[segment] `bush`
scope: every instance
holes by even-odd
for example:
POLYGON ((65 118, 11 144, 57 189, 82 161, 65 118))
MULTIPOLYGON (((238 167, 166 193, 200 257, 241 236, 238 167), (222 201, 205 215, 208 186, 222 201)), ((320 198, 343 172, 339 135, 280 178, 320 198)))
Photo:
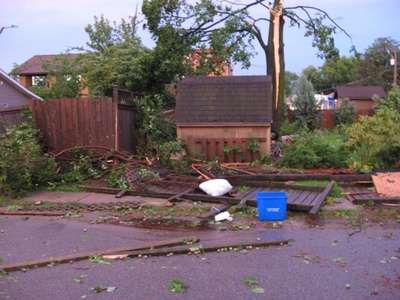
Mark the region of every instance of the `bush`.
POLYGON ((125 175, 125 172, 126 168, 124 164, 120 165, 120 166, 113 168, 107 180, 108 186, 113 188, 117 188, 125 190, 129 190, 130 189, 130 185, 125 175))
POLYGON ((344 99, 340 107, 335 111, 335 115, 336 125, 346 125, 351 124, 354 122, 356 114, 356 110, 354 106, 348 98, 347 98, 345 99, 344 99))
POLYGON ((347 160, 348 152, 345 146, 345 135, 337 131, 319 131, 305 131, 296 136, 292 144, 284 147, 284 156, 281 162, 283 166, 291 168, 308 168, 325 167, 340 168, 347 167, 347 160))
POLYGON ((362 117, 360 121, 352 125, 348 130, 348 134, 349 138, 347 144, 352 151, 350 159, 352 168, 362 171, 369 171, 375 168, 382 168, 393 167, 396 161, 396 157, 399 157, 398 149, 400 148, 400 113, 387 106, 381 106, 373 117, 362 117))
POLYGON ((301 76, 297 81, 294 89, 295 95, 293 98, 293 105, 295 109, 295 115, 296 119, 303 127, 307 127, 309 129, 314 129, 319 127, 320 115, 320 106, 315 98, 315 92, 312 84, 305 76, 301 76))
POLYGON ((54 159, 43 153, 39 141, 39 136, 38 131, 30 123, 22 123, 11 128, 5 135, 0 137, 0 194, 16 197, 24 194, 48 183, 56 178, 56 165, 54 159))

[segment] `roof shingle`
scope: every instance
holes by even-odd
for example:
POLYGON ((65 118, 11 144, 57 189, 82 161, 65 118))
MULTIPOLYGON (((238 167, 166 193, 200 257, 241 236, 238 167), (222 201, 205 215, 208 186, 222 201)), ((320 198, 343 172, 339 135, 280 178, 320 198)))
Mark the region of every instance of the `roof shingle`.
POLYGON ((176 110, 176 120, 177 124, 191 123, 239 123, 243 122, 250 123, 268 123, 272 122, 272 89, 271 78, 267 76, 235 76, 217 77, 197 76, 186 78, 179 82, 178 86, 176 110))
POLYGON ((337 97, 342 99, 344 98, 348 98, 352 100, 365 100, 372 99, 374 95, 375 96, 380 96, 378 97, 384 98, 386 95, 384 90, 382 86, 377 86, 369 85, 371 86, 353 85, 342 85, 336 87, 337 97))
POLYGON ((59 54, 57 55, 36 55, 32 57, 21 65, 16 69, 16 73, 19 75, 44 75, 48 74, 48 71, 44 67, 46 63, 50 63, 54 62, 58 58, 60 58, 65 57, 70 60, 74 60, 78 58, 79 54, 59 54))

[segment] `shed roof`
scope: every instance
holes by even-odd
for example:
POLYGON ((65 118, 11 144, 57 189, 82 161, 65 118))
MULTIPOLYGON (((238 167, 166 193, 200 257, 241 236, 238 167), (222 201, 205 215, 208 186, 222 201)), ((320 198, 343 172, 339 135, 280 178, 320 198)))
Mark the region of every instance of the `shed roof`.
POLYGON ((64 57, 70 60, 75 60, 78 56, 80 54, 55 54, 57 55, 50 54, 52 55, 36 55, 32 57, 25 62, 16 69, 16 73, 19 75, 44 75, 48 74, 48 71, 44 67, 46 63, 51 63, 55 61, 56 61, 56 59, 64 57))
POLYGON ((385 92, 382 86, 366 85, 342 85, 336 87, 336 91, 338 99, 339 98, 349 98, 353 100, 365 100, 372 99, 374 95, 375 96, 378 96, 382 98, 386 96, 385 92))
POLYGON ((198 76, 185 78, 178 83, 176 110, 176 124, 210 123, 268 123, 272 122, 272 89, 271 78, 268 76, 231 76, 219 77, 198 76))
POLYGON ((26 96, 30 99, 40 100, 44 100, 42 98, 38 96, 28 89, 23 86, 18 82, 11 77, 4 71, 1 68, 0 70, 0 79, 6 82, 16 90, 26 96))

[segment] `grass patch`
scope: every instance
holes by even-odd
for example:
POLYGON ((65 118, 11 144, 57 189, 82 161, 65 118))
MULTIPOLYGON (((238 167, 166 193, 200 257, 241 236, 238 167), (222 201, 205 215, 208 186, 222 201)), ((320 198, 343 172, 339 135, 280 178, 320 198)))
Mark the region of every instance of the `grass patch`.
POLYGON ((175 278, 170 281, 168 288, 170 292, 175 293, 183 293, 187 291, 188 285, 180 279, 175 278))

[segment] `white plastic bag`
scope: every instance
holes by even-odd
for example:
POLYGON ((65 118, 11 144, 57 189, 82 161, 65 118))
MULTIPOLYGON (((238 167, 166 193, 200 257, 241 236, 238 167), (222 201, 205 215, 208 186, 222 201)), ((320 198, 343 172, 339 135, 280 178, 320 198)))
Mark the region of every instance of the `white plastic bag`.
POLYGON ((207 194, 212 196, 215 197, 221 196, 231 191, 233 187, 231 185, 226 179, 214 179, 201 183, 198 187, 207 194))

